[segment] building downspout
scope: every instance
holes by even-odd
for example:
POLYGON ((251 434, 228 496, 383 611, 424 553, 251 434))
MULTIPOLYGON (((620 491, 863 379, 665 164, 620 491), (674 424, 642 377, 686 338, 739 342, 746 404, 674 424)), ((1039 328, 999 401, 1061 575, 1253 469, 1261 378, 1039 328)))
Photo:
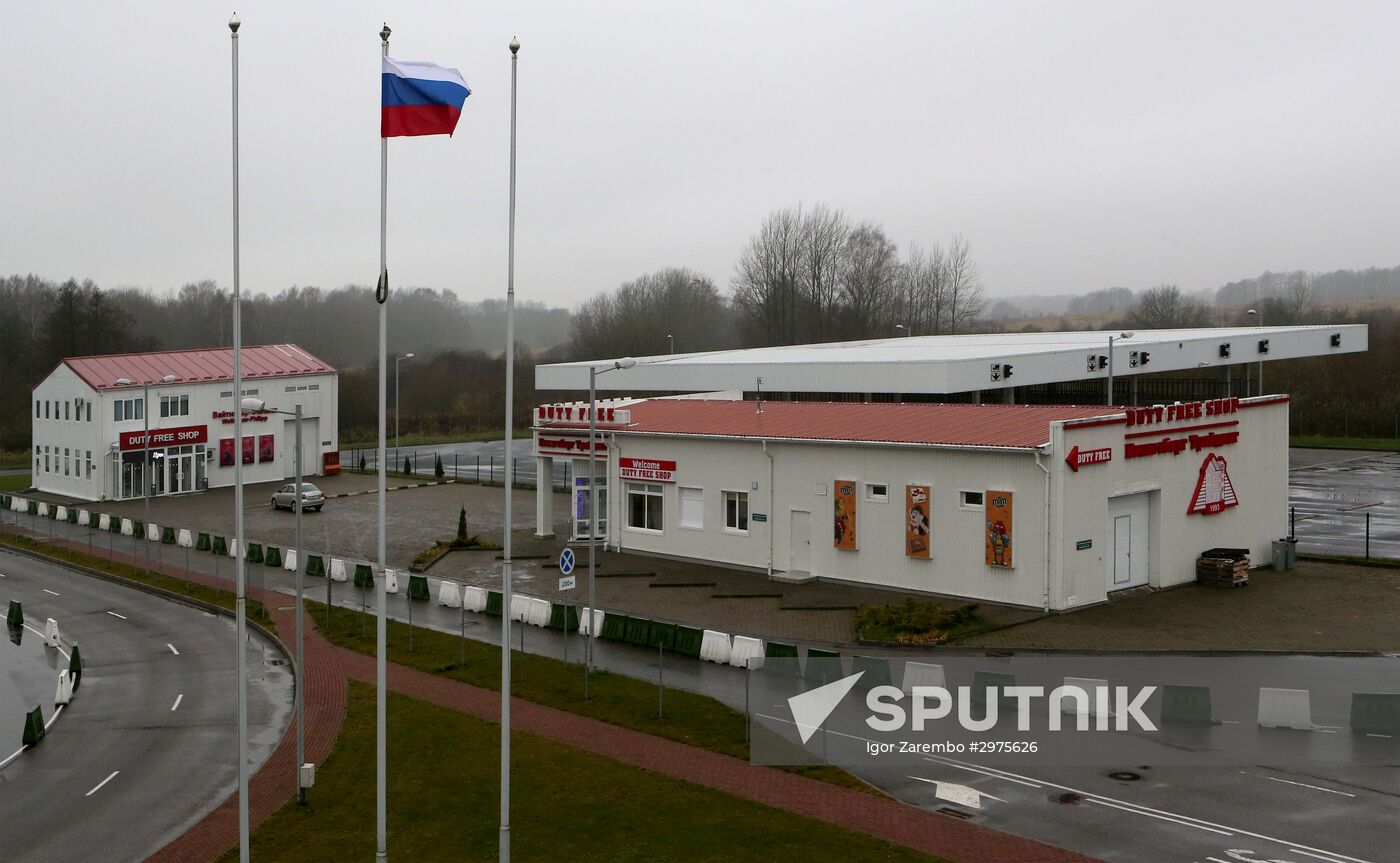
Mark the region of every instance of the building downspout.
POLYGON ((774 495, 774 460, 772 454, 767 449, 767 442, 764 440, 764 450, 769 462, 768 491, 768 520, 769 546, 767 567, 768 575, 771 579, 773 571, 775 516, 773 511, 774 495))
POLYGON ((1035 448, 1035 463, 1045 474, 1044 491, 1044 506, 1043 510, 1045 526, 1044 547, 1044 576, 1043 609, 1047 614, 1050 610, 1051 572, 1051 494, 1050 485, 1051 475, 1048 466, 1042 462, 1042 456, 1049 448, 1049 444, 1035 448))
MULTIPOLYGON (((615 432, 609 432, 608 450, 605 460, 605 470, 606 486, 609 491, 609 499, 607 523, 608 525, 607 532, 613 535, 615 525, 613 504, 619 490, 613 486, 612 465, 614 453, 618 453, 620 466, 620 454, 617 449, 617 440, 615 432)), ((616 526, 616 540, 614 551, 618 553, 622 552, 621 541, 623 532, 620 526, 616 526)), ((616 511, 620 514, 620 502, 616 511)), ((606 550, 607 544, 605 536, 604 549, 606 550)))

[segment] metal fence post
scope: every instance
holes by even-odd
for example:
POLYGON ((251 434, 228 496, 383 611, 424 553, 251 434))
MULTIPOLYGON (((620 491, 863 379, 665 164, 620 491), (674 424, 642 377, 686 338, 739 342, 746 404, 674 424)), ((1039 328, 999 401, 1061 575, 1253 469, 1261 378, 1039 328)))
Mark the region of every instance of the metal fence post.
POLYGON ((1296 507, 1290 505, 1289 514, 1289 526, 1290 524, 1289 537, 1290 540, 1296 540, 1296 507))
POLYGON ((1365 558, 1369 561, 1370 553, 1370 541, 1371 513, 1366 511, 1365 516, 1365 558))

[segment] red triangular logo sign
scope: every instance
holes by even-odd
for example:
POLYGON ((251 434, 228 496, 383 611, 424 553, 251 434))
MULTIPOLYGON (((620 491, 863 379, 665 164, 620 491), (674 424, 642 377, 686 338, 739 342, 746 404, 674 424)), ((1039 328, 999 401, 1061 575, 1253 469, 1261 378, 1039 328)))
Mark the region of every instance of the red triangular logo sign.
POLYGON ((1199 478, 1188 509, 1188 514, 1214 514, 1238 505, 1239 501, 1228 473, 1226 460, 1219 455, 1209 454, 1202 463, 1199 478))

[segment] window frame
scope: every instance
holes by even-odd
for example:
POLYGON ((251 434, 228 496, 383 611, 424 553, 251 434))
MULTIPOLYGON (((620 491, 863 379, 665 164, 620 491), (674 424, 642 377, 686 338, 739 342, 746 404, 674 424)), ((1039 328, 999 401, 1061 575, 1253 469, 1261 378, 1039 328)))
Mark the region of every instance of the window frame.
POLYGON ((985 511, 985 490, 979 490, 959 489, 958 494, 958 509, 966 511, 974 511, 978 512, 985 511), (967 502, 967 495, 974 494, 979 497, 979 502, 974 504, 967 502))
POLYGON ((677 486, 678 516, 678 528, 695 531, 705 531, 705 499, 703 487, 687 486, 677 486), (699 523, 687 524, 685 519, 686 515, 685 498, 683 494, 688 491, 698 492, 699 498, 699 523))
POLYGON ((886 504, 889 502, 889 484, 885 482, 875 482, 863 482, 863 495, 866 502, 886 504), (877 487, 884 489, 882 494, 876 494, 873 489, 877 487))
POLYGON ((751 491, 744 489, 722 489, 721 494, 723 517, 723 532, 736 535, 748 535, 750 531, 751 515, 751 509, 749 499, 751 491), (742 514, 741 519, 736 517, 736 522, 741 521, 743 526, 730 526, 730 495, 741 496, 742 514))
POLYGON ((624 522, 624 529, 631 532, 663 536, 665 520, 664 511, 665 485, 658 483, 636 482, 627 482, 626 487, 626 510, 624 522), (633 495, 644 497, 643 511, 647 525, 638 526, 633 524, 633 495), (660 527, 650 527, 650 498, 656 498, 660 507, 659 515, 660 527))

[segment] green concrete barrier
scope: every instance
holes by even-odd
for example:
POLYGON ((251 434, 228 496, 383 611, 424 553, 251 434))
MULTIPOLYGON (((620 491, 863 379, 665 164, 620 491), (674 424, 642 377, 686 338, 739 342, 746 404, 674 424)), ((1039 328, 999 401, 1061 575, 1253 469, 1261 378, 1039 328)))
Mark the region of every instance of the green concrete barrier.
POLYGON ((7 614, 7 625, 13 627, 22 626, 24 621, 22 610, 22 606, 20 602, 12 599, 9 602, 7 614))
POLYGON ((121 517, 114 515, 109 515, 109 532, 116 534, 121 534, 121 517))
POLYGON ((578 607, 572 604, 552 603, 550 621, 548 625, 549 628, 573 632, 577 631, 579 622, 578 607))
POLYGON ((373 589, 374 584, 372 567, 368 564, 360 563, 355 566, 353 581, 353 585, 358 588, 365 590, 373 589))
POLYGON ((1400 694, 1376 694, 1354 693, 1351 707, 1350 724, 1353 732, 1400 735, 1400 694))
POLYGON ((677 624, 671 623, 663 623, 651 621, 648 636, 648 646, 661 648, 670 651, 674 651, 677 634, 677 624))
POLYGON ((176 543, 176 532, 174 528, 166 526, 162 530, 161 543, 172 545, 176 543))
POLYGON ((1210 691, 1208 687, 1177 685, 1163 685, 1162 690, 1162 698, 1160 719, 1162 723, 1172 722, 1199 723, 1209 724, 1213 722, 1210 691))
MULTIPOLYGON (((972 704, 986 705, 986 689, 994 687, 1000 692, 1007 688, 1015 685, 1014 675, 1010 673, 978 670, 974 672, 971 696, 972 704)), ((999 698, 999 704, 1014 704, 1016 700, 1003 694, 999 698)))
POLYGON ((603 624, 598 637, 605 640, 620 641, 625 641, 627 628, 630 618, 622 614, 605 613, 603 624))
POLYGON ((37 515, 38 506, 36 501, 30 499, 27 503, 27 513, 31 515, 37 515))
POLYGON ((839 652, 815 648, 809 648, 807 652, 807 661, 804 667, 803 678, 817 684, 824 684, 839 679, 842 675, 839 659, 839 652))
POLYGON ((0 495, 0 509, 9 510, 12 503, 12 499, 10 495, 0 495))
POLYGON ((408 598, 412 600, 428 601, 430 597, 429 586, 426 575, 418 574, 412 574, 409 579, 408 592, 408 598))
POLYGON ((488 590, 486 606, 484 610, 485 614, 497 617, 502 616, 503 602, 502 592, 494 590, 488 590))
POLYGON ((306 576, 325 577, 326 571, 323 556, 319 555, 307 555, 305 572, 306 576))
POLYGON ((651 626, 651 620, 641 617, 628 616, 626 623, 623 640, 627 643, 639 646, 648 646, 651 626))
POLYGON ((133 520, 132 522, 133 528, 132 535, 137 538, 142 540, 146 540, 146 530, 144 521, 133 520))
POLYGON ((228 546, 224 537, 217 535, 213 536, 210 548, 213 554, 220 556, 227 556, 228 552, 228 546))
POLYGON ((263 563, 265 559, 262 546, 258 543, 247 543, 246 558, 250 563, 263 563))
POLYGON ((210 551, 212 547, 211 535, 207 532, 199 532, 196 541, 195 549, 201 551, 210 551))
POLYGON ((41 708, 37 706, 25 716, 22 744, 27 747, 37 744, 45 735, 45 730, 41 708))
POLYGON ((677 625, 674 646, 675 652, 688 656, 698 658, 700 654, 700 650, 703 639, 703 631, 695 628, 682 625, 677 625))
POLYGON ((79 513, 77 509, 70 507, 67 511, 67 521, 71 524, 77 524, 79 513))
POLYGON ((794 644, 772 641, 765 641, 765 656, 771 658, 797 658, 799 654, 797 648, 794 644))
POLYGON ((283 564, 283 560, 280 548, 276 546, 268 545, 264 551, 264 562, 267 567, 280 568, 283 564))
POLYGON ((79 646, 75 643, 72 647, 70 655, 69 667, 69 671, 73 681, 73 688, 75 692, 78 688, 80 683, 82 672, 82 662, 80 656, 79 646))
POLYGON ((853 657, 852 673, 864 672, 858 683, 861 687, 868 689, 884 685, 892 685, 892 679, 889 659, 884 657, 872 657, 857 655, 853 657))

